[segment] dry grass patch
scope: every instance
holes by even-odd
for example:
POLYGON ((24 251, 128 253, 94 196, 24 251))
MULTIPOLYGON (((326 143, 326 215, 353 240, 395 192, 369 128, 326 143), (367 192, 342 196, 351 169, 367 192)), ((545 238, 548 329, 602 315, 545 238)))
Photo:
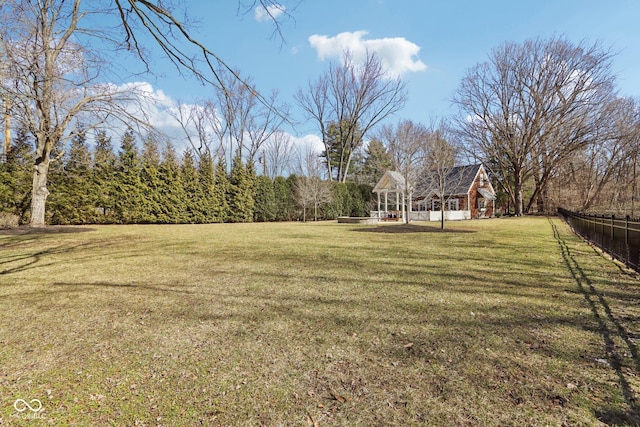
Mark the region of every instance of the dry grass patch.
POLYGON ((635 402, 640 370, 636 342, 640 337, 637 280, 574 237, 563 223, 541 217, 448 223, 445 234, 426 224, 373 226, 328 223, 203 225, 199 226, 96 226, 83 233, 68 232, 0 235, 0 416, 5 424, 28 425, 34 421, 12 407, 16 399, 41 399, 43 408, 37 415, 55 425, 363 425, 561 425, 636 424, 640 420, 635 402))

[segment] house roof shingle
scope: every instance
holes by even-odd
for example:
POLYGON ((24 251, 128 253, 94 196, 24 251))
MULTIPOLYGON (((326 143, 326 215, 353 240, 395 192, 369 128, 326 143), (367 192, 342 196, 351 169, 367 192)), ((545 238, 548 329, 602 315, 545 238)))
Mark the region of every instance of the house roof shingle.
MULTIPOLYGON (((446 193, 448 196, 461 195, 466 194, 470 189, 482 165, 480 164, 474 164, 472 165, 458 166, 451 169, 445 180, 446 189, 446 193)), ((434 184, 432 180, 428 180, 421 185, 420 185, 417 193, 427 197, 432 194, 439 192, 438 186, 434 184)))

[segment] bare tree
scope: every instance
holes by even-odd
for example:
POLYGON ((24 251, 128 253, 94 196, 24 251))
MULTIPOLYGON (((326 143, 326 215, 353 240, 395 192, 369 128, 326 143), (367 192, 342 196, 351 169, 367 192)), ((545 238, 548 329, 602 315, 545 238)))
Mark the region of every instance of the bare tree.
MULTIPOLYGON (((119 43, 124 42, 126 48, 136 53, 150 72, 151 68, 148 57, 148 49, 143 45, 141 37, 149 35, 152 39, 170 61, 181 71, 185 70, 202 82, 219 88, 224 91, 228 90, 227 83, 229 76, 248 87, 248 83, 217 54, 193 37, 189 27, 189 18, 178 19, 173 2, 141 0, 108 0, 114 6, 114 10, 102 10, 110 14, 118 15, 123 35, 115 41, 119 43)), ((286 0, 254 0, 248 1, 238 0, 238 11, 244 10, 244 14, 257 7, 262 8, 274 25, 273 35, 282 37, 280 24, 282 19, 290 18, 289 8, 285 7, 286 0), (280 13, 274 14, 275 9, 280 13)), ((264 105, 268 105, 267 99, 255 90, 254 96, 264 105)))
POLYGON ((36 141, 30 224, 36 226, 44 225, 46 200, 48 195, 47 178, 54 148, 63 146, 75 121, 82 119, 86 128, 97 125, 113 114, 126 117, 140 124, 144 123, 142 112, 132 110, 135 101, 140 99, 133 85, 122 90, 110 84, 99 83, 103 66, 101 59, 92 51, 80 43, 80 34, 87 31, 79 26, 85 14, 80 10, 80 0, 69 1, 42 0, 38 2, 15 0, 5 2, 0 12, 0 22, 11 22, 11 25, 3 25, 0 38, 7 60, 10 78, 5 80, 4 88, 11 96, 14 101, 12 112, 25 125, 36 141))
POLYGON ((294 193, 296 202, 303 209, 303 221, 306 222, 306 215, 307 209, 313 208, 315 222, 318 218, 318 209, 323 205, 331 202, 333 198, 331 189, 332 185, 330 181, 323 180, 318 176, 298 176, 294 185, 294 193))
POLYGON ((192 104, 185 104, 180 101, 177 102, 177 108, 169 112, 176 120, 179 124, 189 144, 201 160, 203 156, 210 156, 214 158, 222 154, 223 148, 221 141, 217 139, 215 129, 221 126, 212 100, 206 99, 204 100, 197 100, 192 104))
MULTIPOLYGON (((46 185, 52 147, 62 142, 71 123, 80 116, 91 113, 105 115, 113 114, 115 105, 132 105, 124 92, 110 85, 98 84, 102 68, 95 50, 87 48, 92 37, 99 38, 102 43, 112 43, 114 51, 125 49, 136 54, 150 71, 148 52, 141 41, 149 36, 179 70, 188 72, 203 82, 208 83, 227 93, 224 77, 228 76, 246 87, 258 101, 277 117, 280 113, 270 103, 225 63, 223 59, 192 37, 188 29, 189 18, 178 19, 172 2, 155 2, 144 0, 107 0, 103 2, 84 2, 80 0, 4 0, 0 9, 1 39, 6 63, 10 63, 10 79, 3 78, 4 89, 16 102, 11 111, 13 115, 22 115, 18 120, 27 124, 37 140, 32 202, 31 225, 43 225, 46 200, 48 193, 46 185), (97 15, 118 16, 121 26, 96 27, 97 15), (87 16, 95 18, 87 25, 81 26, 87 16)), ((290 17, 284 6, 271 0, 238 3, 248 8, 261 7, 275 24, 274 34, 280 35, 279 16, 290 17), (273 13, 273 7, 278 7, 278 14, 273 13)), ((119 112, 128 115, 130 120, 137 121, 144 111, 135 112, 124 108, 119 112)), ((10 116, 6 115, 5 124, 10 123, 10 116)))
POLYGON ((298 175, 294 187, 294 197, 297 204, 303 209, 303 221, 306 221, 306 213, 307 209, 314 208, 314 221, 317 220, 318 212, 319 207, 332 201, 332 181, 322 179, 323 171, 323 166, 319 154, 309 146, 305 146, 298 153, 298 175))
POLYGON ((425 139, 423 152, 424 154, 421 159, 420 177, 421 187, 427 189, 427 194, 437 196, 440 202, 441 229, 445 229, 445 208, 452 196, 458 194, 458 186, 466 177, 466 168, 455 168, 456 156, 456 151, 455 146, 449 143, 445 138, 443 128, 434 130, 429 133, 429 137, 425 139))
POLYGON ((572 154, 588 145, 601 142, 610 117, 608 106, 614 98, 613 76, 610 70, 612 54, 598 45, 582 43, 575 45, 561 38, 553 38, 548 40, 530 40, 521 44, 506 43, 492 51, 488 62, 477 65, 467 72, 454 98, 461 112, 457 120, 457 130, 469 149, 488 164, 494 164, 494 173, 502 176, 505 188, 515 206, 517 215, 521 215, 531 207, 556 171, 572 154), (525 181, 534 178, 534 191, 526 206, 523 192, 525 181))
POLYGON ((295 174, 302 176, 318 176, 323 178, 326 173, 320 154, 311 144, 305 144, 297 148, 295 155, 295 174))
POLYGON ((636 183, 640 136, 640 106, 634 98, 619 98, 610 104, 612 119, 609 124, 611 129, 606 133, 610 137, 597 144, 591 144, 575 153, 559 169, 550 182, 549 200, 557 206, 580 211, 594 211, 600 213, 628 214, 634 211, 635 203, 638 199, 636 183))
POLYGON ((273 92, 269 98, 262 98, 258 97, 256 88, 248 81, 241 81, 232 76, 228 76, 224 81, 224 89, 217 90, 215 99, 217 124, 213 129, 230 164, 232 159, 238 155, 249 163, 253 164, 257 155, 266 142, 277 132, 284 121, 288 120, 288 107, 284 105, 277 105, 277 92, 273 92))
POLYGON ((358 149, 366 135, 379 123, 402 108, 406 100, 405 84, 398 78, 391 78, 384 69, 379 59, 373 54, 369 53, 362 64, 355 64, 349 52, 345 52, 341 63, 331 62, 327 71, 314 82, 309 82, 305 90, 299 90, 295 96, 296 101, 306 113, 308 119, 315 121, 322 138, 325 149, 327 171, 330 179, 334 179, 333 168, 336 172, 335 179, 340 182, 346 181, 354 152, 358 149), (333 157, 337 164, 331 162, 331 152, 337 154, 333 157), (332 135, 329 129, 337 129, 337 134, 332 135))
POLYGON ((290 134, 277 130, 265 144, 261 160, 265 166, 266 175, 273 179, 278 176, 282 176, 286 170, 290 170, 294 157, 295 151, 290 134))
MULTIPOLYGON (((378 138, 382 141, 384 145, 391 157, 391 165, 392 169, 400 173, 404 180, 404 199, 411 205, 414 191, 420 175, 423 170, 423 159, 425 154, 425 150, 429 135, 428 130, 424 125, 415 123, 409 120, 403 120, 395 127, 392 125, 384 125, 378 134, 378 138)), ((410 223, 410 209, 408 209, 409 213, 405 214, 405 223, 410 223)))
POLYGON ((607 134, 611 137, 596 144, 591 144, 575 154, 565 165, 562 171, 570 173, 562 175, 565 184, 575 188, 577 195, 575 202, 575 207, 583 212, 589 210, 613 180, 622 178, 623 182, 615 183, 620 187, 626 187, 625 181, 630 182, 634 175, 634 162, 637 157, 638 145, 640 138, 640 107, 632 98, 621 98, 610 104, 610 108, 617 110, 612 113, 611 129, 607 134))

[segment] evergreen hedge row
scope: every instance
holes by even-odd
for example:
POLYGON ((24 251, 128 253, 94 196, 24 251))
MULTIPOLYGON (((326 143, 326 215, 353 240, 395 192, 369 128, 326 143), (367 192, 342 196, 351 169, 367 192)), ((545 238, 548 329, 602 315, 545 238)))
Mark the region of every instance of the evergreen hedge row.
MULTIPOLYGON (((270 178, 256 175, 252 166, 244 164, 238 156, 234 159, 230 169, 222 162, 215 163, 211 157, 206 155, 197 157, 188 149, 180 159, 170 144, 161 150, 158 143, 151 138, 144 141, 142 149, 138 150, 133 132, 129 131, 123 138, 119 150, 115 153, 109 138, 103 133, 97 134, 93 149, 89 149, 84 133, 79 132, 74 136, 64 156, 53 162, 49 174, 49 197, 47 201, 47 223, 52 224, 69 224, 198 223, 292 221, 302 219, 302 212, 296 201, 295 188, 296 176, 270 178)), ((28 223, 33 167, 33 145, 26 134, 18 133, 7 156, 0 163, 0 214, 16 215, 22 223, 28 223)), ((333 219, 341 215, 368 216, 372 197, 372 186, 352 183, 333 183, 333 200, 322 205, 320 219, 333 219)))

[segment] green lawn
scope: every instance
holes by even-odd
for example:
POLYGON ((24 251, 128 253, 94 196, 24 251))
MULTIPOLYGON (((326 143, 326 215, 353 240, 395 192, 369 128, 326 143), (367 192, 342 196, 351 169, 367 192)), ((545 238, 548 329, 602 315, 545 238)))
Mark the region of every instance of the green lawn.
POLYGON ((531 217, 448 223, 445 233, 428 224, 372 226, 326 223, 66 227, 28 233, 22 231, 0 234, 0 425, 129 425, 152 426, 211 425, 378 426, 637 425, 640 420, 636 399, 640 389, 640 295, 637 279, 575 237, 561 220, 531 217), (23 407, 17 399, 42 401, 39 413, 23 407))

